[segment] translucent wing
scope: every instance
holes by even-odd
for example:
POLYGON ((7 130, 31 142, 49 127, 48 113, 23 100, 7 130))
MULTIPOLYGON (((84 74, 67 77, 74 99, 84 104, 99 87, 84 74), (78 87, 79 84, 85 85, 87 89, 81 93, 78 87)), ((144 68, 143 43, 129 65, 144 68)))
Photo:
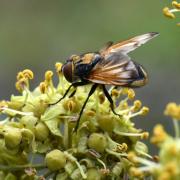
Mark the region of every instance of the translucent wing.
POLYGON ((102 59, 91 71, 87 79, 92 82, 102 84, 107 84, 119 86, 136 87, 138 87, 144 85, 147 81, 147 75, 144 69, 138 64, 131 60, 130 59, 127 55, 119 54, 114 54, 114 55, 106 59, 102 59))
POLYGON ((100 54, 106 57, 107 56, 109 56, 115 53, 127 54, 128 53, 134 50, 143 44, 144 44, 150 40, 158 35, 159 34, 155 32, 152 32, 148 33, 141 35, 135 37, 128 40, 117 43, 107 48, 103 51, 99 52, 102 53, 100 54))
POLYGON ((144 34, 130 39, 122 42, 117 43, 113 45, 112 43, 108 43, 107 46, 100 51, 100 55, 103 57, 101 61, 92 69, 87 78, 90 81, 101 84, 108 84, 120 86, 137 87, 145 85, 147 81, 147 74, 146 72, 141 65, 138 64, 131 60, 129 56, 127 54, 158 35, 158 33, 152 32, 150 33, 144 34))

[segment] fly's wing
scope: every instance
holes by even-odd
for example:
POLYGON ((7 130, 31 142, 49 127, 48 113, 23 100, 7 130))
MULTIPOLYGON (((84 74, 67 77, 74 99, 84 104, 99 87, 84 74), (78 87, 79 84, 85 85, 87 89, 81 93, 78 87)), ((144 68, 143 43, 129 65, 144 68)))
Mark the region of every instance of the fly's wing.
POLYGON ((115 53, 118 53, 127 54, 132 51, 134 50, 143 44, 144 44, 150 40, 158 35, 159 34, 155 32, 152 32, 148 33, 141 35, 135 37, 128 40, 117 43, 111 46, 104 51, 100 53, 104 56, 109 56, 115 53))
POLYGON ((148 33, 143 35, 137 36, 129 40, 118 43, 111 46, 105 50, 100 52, 103 59, 92 69, 87 78, 90 81, 95 83, 104 84, 108 84, 120 86, 135 87, 137 87, 145 85, 147 81, 147 74, 143 68, 143 67, 131 60, 127 53, 135 49, 140 46, 140 45, 145 43, 154 37, 157 36, 157 33, 148 33))
POLYGON ((116 54, 117 55, 112 56, 109 58, 104 60, 104 59, 94 67, 88 76, 87 79, 92 82, 100 84, 106 84, 120 86, 133 87, 137 87, 141 86, 145 84, 147 80, 147 75, 144 69, 138 64, 131 60, 128 56, 116 54))
POLYGON ((100 50, 99 53, 102 54, 110 47, 113 45, 113 41, 111 41, 107 42, 100 50))

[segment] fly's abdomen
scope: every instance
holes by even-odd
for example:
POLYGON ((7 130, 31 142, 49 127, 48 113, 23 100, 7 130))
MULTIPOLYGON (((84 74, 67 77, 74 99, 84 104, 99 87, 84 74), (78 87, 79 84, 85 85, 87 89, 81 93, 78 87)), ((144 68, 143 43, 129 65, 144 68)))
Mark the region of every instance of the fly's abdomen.
POLYGON ((146 83, 147 85, 148 80, 148 76, 145 70, 141 65, 137 64, 136 63, 137 77, 131 84, 132 87, 140 87, 145 85, 146 83))

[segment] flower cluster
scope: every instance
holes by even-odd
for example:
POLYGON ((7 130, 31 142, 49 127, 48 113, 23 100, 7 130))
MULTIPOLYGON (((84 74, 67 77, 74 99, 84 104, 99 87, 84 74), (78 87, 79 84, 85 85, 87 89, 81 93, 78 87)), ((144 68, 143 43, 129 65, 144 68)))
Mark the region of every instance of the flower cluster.
POLYGON ((180 120, 180 106, 174 103, 169 103, 166 108, 165 110, 165 114, 172 117, 175 131, 175 137, 173 137, 165 131, 163 126, 161 124, 157 124, 154 128, 153 133, 153 135, 151 139, 151 143, 155 144, 159 149, 159 155, 155 158, 156 162, 151 161, 147 159, 141 158, 140 158, 135 154, 133 153, 129 154, 129 159, 130 159, 134 162, 139 163, 142 165, 136 167, 132 167, 131 170, 132 175, 136 176, 137 177, 143 177, 149 174, 150 175, 154 177, 154 179, 161 180, 178 180, 180 176, 180 137, 179 130, 180 132, 180 127, 178 123, 178 120, 180 120))
POLYGON ((95 93, 91 96, 83 113, 77 132, 73 131, 80 111, 92 84, 81 87, 78 87, 75 95, 71 97, 67 96, 60 102, 54 105, 50 105, 63 96, 70 84, 66 81, 61 72, 62 63, 55 63, 56 70, 59 80, 57 85, 54 85, 52 71, 46 71, 44 81, 40 83, 38 87, 31 91, 29 82, 34 76, 32 70, 25 70, 18 73, 17 78, 16 87, 20 95, 12 95, 9 101, 0 101, 0 108, 1 117, 0 126, 0 176, 5 178, 16 179, 44 179, 51 177, 58 180, 69 179, 75 180, 80 179, 98 180, 103 179, 123 179, 131 178, 132 173, 128 173, 130 169, 134 164, 130 157, 131 153, 137 154, 139 158, 153 158, 147 154, 148 150, 145 144, 140 140, 147 139, 149 134, 140 129, 136 129, 132 119, 137 116, 147 114, 149 110, 147 107, 143 107, 140 100, 134 100, 135 96, 134 90, 125 88, 119 90, 111 88, 109 90, 114 101, 115 106, 115 110, 121 117, 114 115, 110 108, 109 103, 102 92, 101 88, 97 89, 95 93))
MULTIPOLYGON (((173 13, 178 12, 180 12, 180 3, 179 3, 176 1, 172 1, 172 8, 171 9, 168 7, 163 8, 163 14, 167 17, 172 19, 176 18, 175 14, 173 13)), ((180 23, 177 23, 178 26, 180 26, 180 23)))

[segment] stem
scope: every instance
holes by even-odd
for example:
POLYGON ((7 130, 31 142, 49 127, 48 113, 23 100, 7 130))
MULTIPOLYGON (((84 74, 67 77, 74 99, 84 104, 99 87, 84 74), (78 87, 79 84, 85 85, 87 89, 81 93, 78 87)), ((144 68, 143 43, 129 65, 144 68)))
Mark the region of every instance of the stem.
POLYGON ((30 115, 29 116, 33 115, 33 112, 24 112, 12 109, 6 107, 2 107, 1 109, 0 107, 0 110, 4 110, 1 112, 9 114, 8 113, 8 112, 11 113, 22 115, 28 115, 26 116, 30 115))
POLYGON ((134 133, 122 132, 115 130, 114 129, 114 133, 121 136, 127 136, 138 137, 142 135, 142 133, 134 133))
POLYGON ((148 160, 140 157, 136 157, 135 160, 139 161, 138 162, 147 166, 155 167, 159 165, 158 164, 148 160))
POLYGON ((106 152, 109 154, 113 155, 121 160, 121 157, 124 156, 126 157, 128 155, 125 153, 118 153, 113 151, 109 149, 106 149, 106 152))
POLYGON ((5 171, 16 171, 28 168, 30 168, 43 169, 47 167, 43 164, 33 164, 35 165, 31 164, 27 164, 25 165, 16 165, 8 166, 0 165, 0 170, 5 171))
POLYGON ((54 86, 52 80, 51 80, 49 85, 50 87, 51 93, 54 94, 55 94, 54 86))
POLYGON ((64 145, 65 149, 68 149, 69 144, 69 140, 67 139, 69 139, 68 132, 68 121, 66 120, 64 120, 64 139, 63 137, 64 145))
POLYGON ((97 161, 102 165, 104 169, 107 169, 105 163, 101 160, 97 158, 97 161))
POLYGON ((108 134, 109 133, 105 133, 106 136, 109 141, 110 142, 115 146, 121 145, 120 144, 112 140, 108 134))
POLYGON ((86 179, 87 177, 82 168, 80 164, 76 161, 75 162, 79 169, 83 179, 86 179))
POLYGON ((175 133, 175 137, 178 138, 180 137, 179 127, 178 122, 178 120, 174 119, 173 120, 174 129, 175 133))
POLYGON ((125 97, 124 99, 120 101, 119 106, 120 106, 127 102, 128 101, 128 97, 125 97))
POLYGON ((131 118, 133 118, 137 116, 141 115, 142 112, 140 111, 137 112, 132 114, 129 114, 128 116, 129 120, 131 118))
POLYGON ((152 159, 154 158, 150 155, 142 151, 138 151, 136 150, 138 153, 150 159, 152 159))
POLYGON ((180 11, 180 9, 171 9, 170 11, 171 13, 178 12, 180 11))
POLYGON ((162 167, 158 164, 154 164, 153 166, 143 166, 138 168, 140 171, 145 172, 152 172, 154 170, 159 169, 162 167))
MULTIPOLYGON (((64 76, 61 74, 59 74, 59 82, 57 86, 57 90, 59 90, 61 88, 64 90, 64 84, 66 83, 62 82, 65 80, 63 80, 64 76)), ((63 92, 64 95, 64 91, 63 92)))
POLYGON ((24 90, 26 94, 25 96, 24 103, 25 104, 29 98, 33 99, 33 97, 30 90, 29 91, 29 87, 24 87, 24 90))
POLYGON ((26 90, 27 88, 25 90, 26 95, 25 93, 24 103, 23 101, 23 106, 26 104, 29 96, 29 92, 26 90))
POLYGON ((81 166, 75 157, 71 154, 70 154, 66 151, 63 153, 66 155, 67 159, 73 162, 75 162, 75 163, 79 169, 82 177, 84 179, 88 178, 87 177, 81 166))

